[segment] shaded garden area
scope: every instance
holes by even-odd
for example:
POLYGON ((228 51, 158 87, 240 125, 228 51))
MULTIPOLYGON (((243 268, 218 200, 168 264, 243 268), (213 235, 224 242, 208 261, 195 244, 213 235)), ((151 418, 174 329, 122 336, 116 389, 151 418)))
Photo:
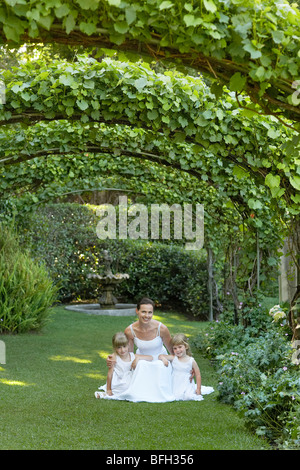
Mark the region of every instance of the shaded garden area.
MULTIPOLYGON (((12 412, 12 403, 21 397, 34 410, 33 397, 43 395, 42 383, 47 388, 43 402, 35 407, 33 426, 39 413, 46 419, 41 433, 12 444, 17 427, 29 417, 25 414, 13 422, 3 437, 3 448, 144 448, 130 438, 112 443, 112 434, 82 438, 73 427, 68 404, 75 403, 79 419, 82 396, 95 424, 98 407, 89 393, 106 375, 103 352, 109 353, 111 334, 127 325, 124 319, 94 318, 64 311, 64 304, 96 301, 102 291, 89 280, 88 275, 104 271, 103 250, 110 250, 114 272, 128 273, 130 278, 118 287, 117 297, 125 302, 137 302, 143 294, 153 299, 173 333, 179 328, 189 333, 195 353, 202 362, 205 380, 213 379, 217 393, 199 405, 210 421, 220 411, 229 427, 229 415, 237 429, 224 428, 217 439, 195 417, 195 403, 166 404, 167 413, 189 417, 198 431, 191 438, 190 449, 257 448, 270 445, 290 449, 299 448, 299 376, 300 306, 299 263, 300 241, 299 37, 300 13, 297 4, 270 2, 206 0, 202 2, 146 0, 142 2, 113 0, 31 2, 7 1, 0 9, 1 64, 0 145, 0 333, 7 350, 7 364, 1 368, 2 406, 8 417, 12 412), (196 206, 204 206, 204 243, 200 250, 186 250, 187 232, 176 237, 174 207, 181 208, 190 206, 192 220, 196 220, 196 206), (149 212, 153 204, 169 208, 170 236, 165 236, 162 227, 154 239, 150 221, 143 227, 138 217, 143 209, 149 212), (99 237, 97 227, 111 206, 116 212, 117 237, 99 237), (119 196, 127 198, 126 237, 121 237, 119 196), (59 421, 65 431, 50 441, 44 436, 48 420, 54 429, 59 421), (34 360, 22 374, 18 358, 24 346, 34 360), (56 370, 62 379, 50 388, 51 369, 65 365, 70 382, 63 378, 63 370, 56 370), (51 421, 50 407, 56 406, 63 395, 68 398, 55 419, 51 421), (236 435, 232 448, 221 434, 236 435), (76 437, 72 444, 67 436, 68 425, 76 437), (249 425, 251 432, 241 430, 244 422, 249 425), (57 345, 49 357, 50 343, 57 345), (48 377, 43 369, 51 365, 48 377)), ((130 403, 104 403, 107 423, 111 406, 115 412, 133 411, 130 403)), ((156 407, 144 404, 143 417, 156 407)), ((168 443, 167 435, 160 441, 161 449, 168 443)))

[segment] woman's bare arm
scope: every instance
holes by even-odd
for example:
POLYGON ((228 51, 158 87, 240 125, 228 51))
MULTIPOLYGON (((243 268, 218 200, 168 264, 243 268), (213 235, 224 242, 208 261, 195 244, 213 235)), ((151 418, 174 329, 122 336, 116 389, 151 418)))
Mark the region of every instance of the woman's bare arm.
POLYGON ((130 326, 128 326, 124 331, 125 334, 128 340, 128 347, 129 352, 134 352, 134 339, 130 326))
POLYGON ((169 365, 169 361, 172 362, 174 358, 174 357, 175 356, 171 355, 160 354, 157 358, 163 362, 165 366, 168 366, 169 365))
POLYGON ((163 343, 166 347, 170 354, 172 354, 173 350, 171 342, 171 337, 170 333, 168 329, 165 325, 161 324, 160 333, 160 335, 163 341, 163 343))

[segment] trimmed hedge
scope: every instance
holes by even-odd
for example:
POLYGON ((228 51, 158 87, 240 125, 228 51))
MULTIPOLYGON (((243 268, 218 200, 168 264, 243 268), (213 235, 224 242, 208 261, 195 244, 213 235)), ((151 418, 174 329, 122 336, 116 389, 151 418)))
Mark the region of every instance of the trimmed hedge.
POLYGON ((60 288, 60 301, 65 302, 96 299, 100 292, 100 287, 86 277, 90 272, 102 273, 104 269, 102 258, 103 249, 108 249, 113 259, 112 269, 114 273, 118 272, 130 274, 130 279, 117 286, 116 295, 119 300, 133 302, 145 295, 152 298, 160 305, 184 308, 186 312, 200 318, 206 319, 208 315, 208 301, 206 255, 204 250, 200 252, 186 250, 173 243, 166 244, 141 240, 101 240, 97 238, 96 231, 98 220, 94 207, 71 203, 45 205, 28 219, 19 221, 19 228, 24 244, 29 247, 34 258, 42 259, 48 268, 52 278, 60 288))

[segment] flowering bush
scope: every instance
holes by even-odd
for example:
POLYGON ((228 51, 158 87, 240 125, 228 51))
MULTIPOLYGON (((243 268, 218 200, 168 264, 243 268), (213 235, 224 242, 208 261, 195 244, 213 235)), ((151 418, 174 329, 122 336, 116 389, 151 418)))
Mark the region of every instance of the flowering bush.
POLYGON ((285 320, 286 318, 286 314, 284 310, 284 309, 281 308, 280 305, 276 305, 270 309, 268 314, 272 316, 274 320, 272 321, 277 322, 280 320, 285 320))
POLYGON ((299 366, 292 362, 293 351, 291 346, 290 337, 285 320, 285 310, 279 306, 275 306, 269 312, 262 308, 254 313, 257 317, 253 320, 254 310, 249 319, 250 326, 246 328, 240 325, 235 326, 223 321, 212 323, 194 339, 194 346, 202 351, 207 356, 214 360, 219 374, 219 399, 223 402, 233 405, 243 416, 250 427, 255 430, 257 434, 262 435, 285 448, 300 448, 300 428, 299 423, 300 407, 300 389, 299 366))

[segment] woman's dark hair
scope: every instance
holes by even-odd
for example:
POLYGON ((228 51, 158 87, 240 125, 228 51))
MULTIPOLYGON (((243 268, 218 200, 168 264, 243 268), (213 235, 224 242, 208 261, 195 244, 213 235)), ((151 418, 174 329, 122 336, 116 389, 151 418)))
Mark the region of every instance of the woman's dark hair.
POLYGON ((139 310, 141 305, 149 305, 149 304, 153 306, 154 309, 155 305, 155 304, 151 299, 144 297, 137 303, 137 309, 139 310))

